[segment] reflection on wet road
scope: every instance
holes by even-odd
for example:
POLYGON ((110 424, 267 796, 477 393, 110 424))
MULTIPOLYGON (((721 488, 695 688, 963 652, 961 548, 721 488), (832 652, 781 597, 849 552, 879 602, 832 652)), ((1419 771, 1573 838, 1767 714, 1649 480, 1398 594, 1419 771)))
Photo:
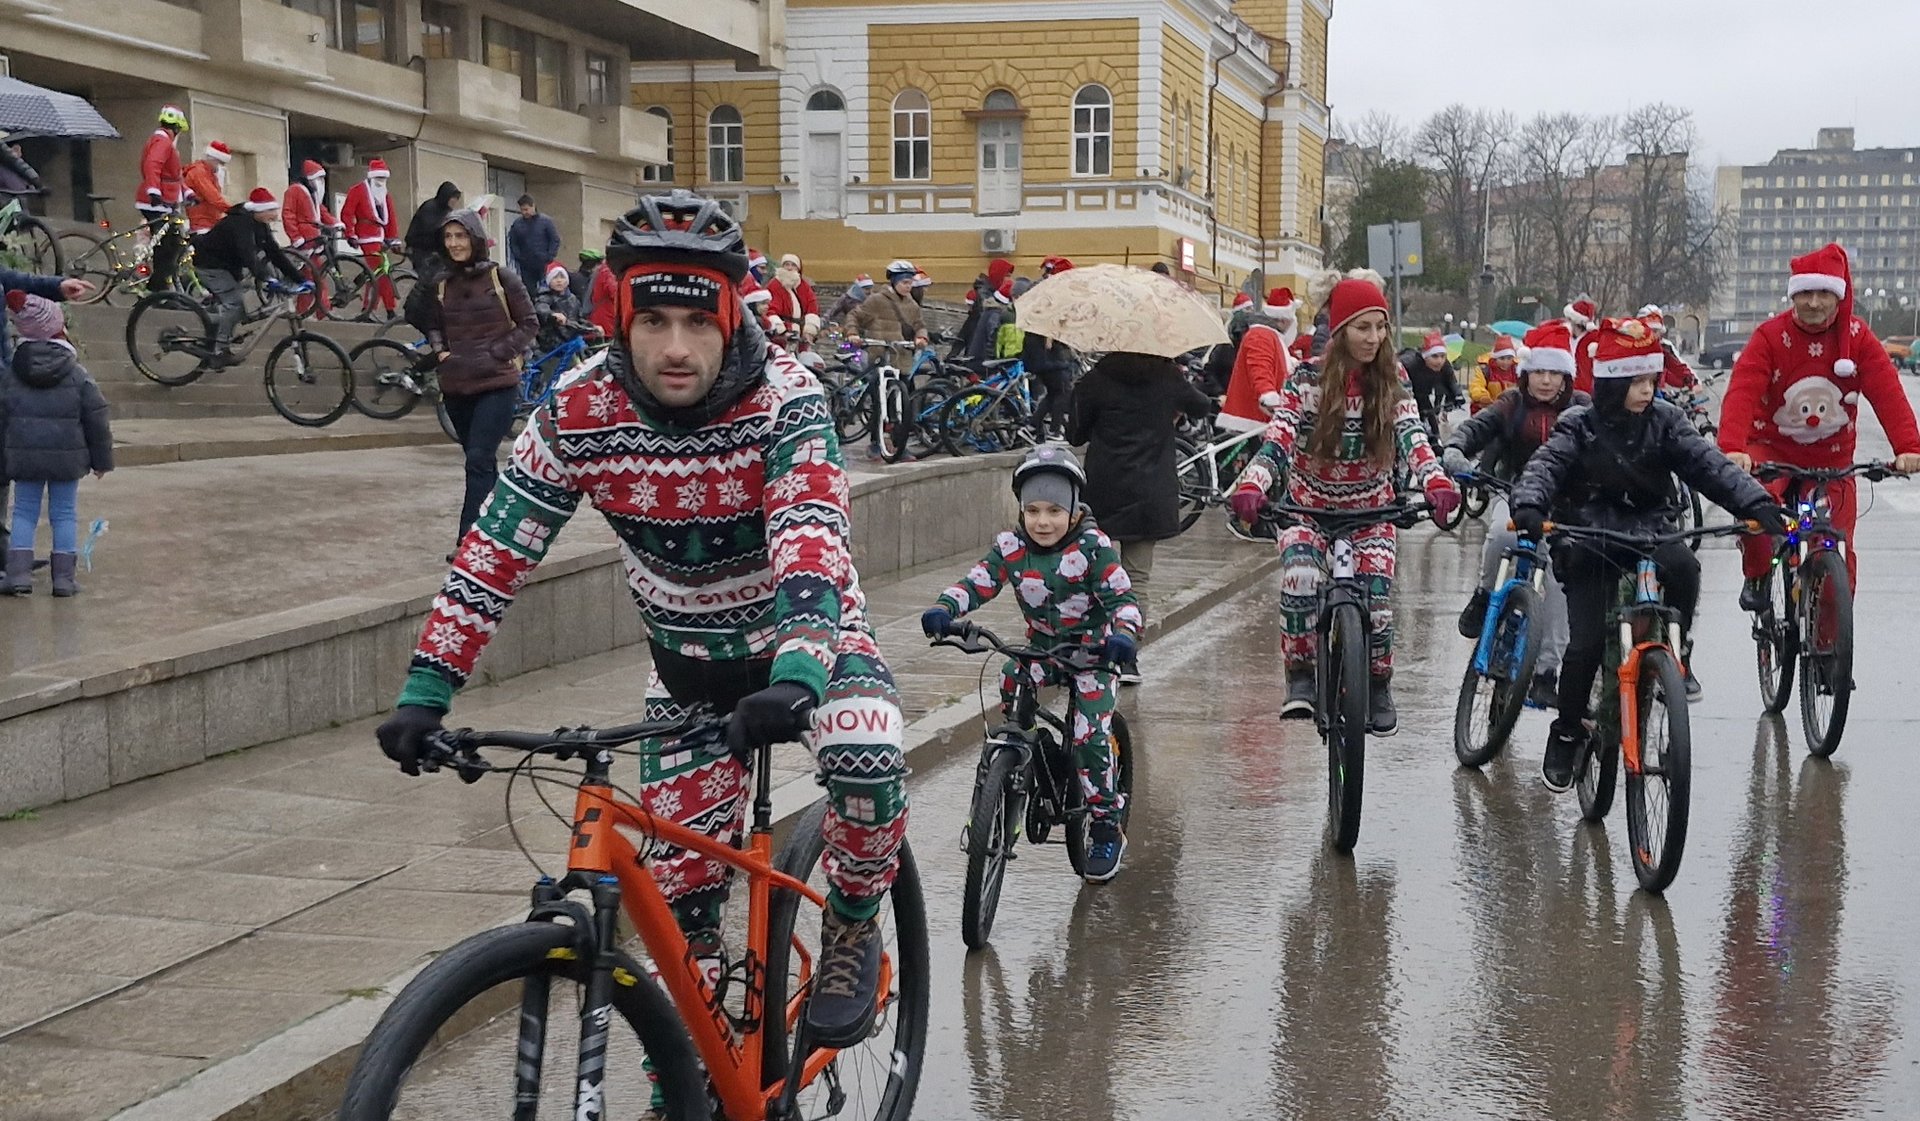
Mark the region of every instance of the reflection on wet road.
MULTIPOLYGON (((1604 830, 1580 824, 1573 798, 1552 798, 1536 781, 1547 716, 1528 712, 1509 753, 1480 773, 1458 769, 1450 747, 1451 709, 1468 643, 1451 633, 1480 538, 1444 539, 1421 530, 1403 544, 1398 592, 1400 735, 1370 744, 1364 822, 1355 858, 1338 858, 1323 844, 1325 765, 1310 724, 1274 724, 1277 587, 1257 588, 1149 650, 1149 683, 1125 701, 1141 758, 1129 851, 1118 881, 1082 889, 1059 846, 1025 847, 1009 872, 991 947, 967 957, 957 931, 963 860, 957 840, 973 774, 969 750, 916 773, 912 831, 930 901, 936 970, 929 1065, 914 1116, 932 1119, 1487 1118, 1751 1119, 1920 1116, 1920 907, 1909 821, 1920 769, 1902 699, 1920 694, 1912 659, 1862 657, 1855 721, 1832 762, 1808 757, 1797 722, 1761 719, 1745 623, 1732 606, 1739 576, 1733 551, 1709 547, 1696 663, 1709 695, 1694 709, 1695 805, 1685 864, 1664 900, 1636 891, 1618 803, 1604 830)), ((1883 498, 1881 512, 1862 523, 1868 586, 1859 608, 1863 652, 1893 648, 1920 580, 1908 521, 1883 498)))

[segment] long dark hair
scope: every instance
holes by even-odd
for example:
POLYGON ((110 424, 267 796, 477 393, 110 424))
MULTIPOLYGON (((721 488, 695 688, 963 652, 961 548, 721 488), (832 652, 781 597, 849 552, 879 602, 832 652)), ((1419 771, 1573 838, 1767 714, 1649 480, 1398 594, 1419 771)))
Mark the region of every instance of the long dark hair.
POLYGON ((1395 408, 1406 395, 1400 381, 1397 357, 1385 338, 1371 361, 1362 366, 1353 355, 1348 342, 1349 330, 1343 329, 1331 339, 1322 363, 1318 413, 1306 450, 1313 458, 1330 461, 1338 457, 1345 421, 1346 400, 1350 378, 1361 378, 1363 402, 1363 434, 1367 462, 1382 470, 1392 465, 1396 457, 1395 408))

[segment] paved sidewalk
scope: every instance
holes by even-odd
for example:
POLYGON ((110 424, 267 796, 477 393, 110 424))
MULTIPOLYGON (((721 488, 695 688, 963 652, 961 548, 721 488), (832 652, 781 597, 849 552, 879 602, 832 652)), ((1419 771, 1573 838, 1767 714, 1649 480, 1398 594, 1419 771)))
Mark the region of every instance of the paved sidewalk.
POLYGON ((417 409, 413 414, 395 421, 380 421, 351 413, 325 428, 300 427, 275 416, 176 419, 156 418, 116 419, 113 423, 116 463, 121 468, 201 460, 448 444, 432 409, 417 409))
MULTIPOLYGON (((207 762, 0 824, 0 1078, 7 1121, 99 1121, 192 1078, 189 1083, 127 1116, 168 1121, 218 1117, 287 1081, 308 1073, 361 1038, 399 979, 451 942, 522 913, 532 872, 513 844, 509 823, 541 854, 562 851, 567 831, 527 796, 506 813, 501 783, 469 787, 445 776, 406 780, 378 755, 368 720, 207 762)), ((918 631, 918 613, 977 556, 972 551, 868 587, 878 633, 905 697, 910 752, 948 742, 978 714, 979 660, 928 647, 918 631)), ((533 727, 637 720, 646 648, 631 647, 473 691, 461 697, 456 717, 461 724, 533 727)), ((1234 541, 1212 517, 1156 556, 1153 613, 1183 621, 1276 565, 1270 549, 1234 541)), ((818 794, 805 753, 793 747, 777 759, 780 813, 794 813, 818 794)), ((1012 600, 1005 595, 980 616, 991 625, 1017 626, 1012 600)))

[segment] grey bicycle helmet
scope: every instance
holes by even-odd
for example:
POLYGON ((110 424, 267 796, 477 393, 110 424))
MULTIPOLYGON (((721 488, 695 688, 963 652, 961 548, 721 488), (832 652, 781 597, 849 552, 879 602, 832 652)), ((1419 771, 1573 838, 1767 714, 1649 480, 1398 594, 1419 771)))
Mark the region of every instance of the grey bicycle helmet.
POLYGON ((676 189, 669 195, 641 195, 636 206, 616 221, 607 245, 606 264, 617 276, 638 263, 682 264, 717 269, 737 285, 748 275, 748 257, 741 228, 717 201, 683 189, 676 189))
POLYGON ((919 271, 912 262, 904 259, 896 259, 888 264, 885 270, 885 276, 890 283, 906 277, 912 277, 919 271))
POLYGON ((1085 487, 1086 481, 1084 470, 1071 450, 1064 445, 1048 443, 1034 447, 1016 468, 1012 476, 1011 487, 1017 498, 1026 482, 1038 476, 1049 474, 1060 475, 1070 482, 1076 494, 1085 487))

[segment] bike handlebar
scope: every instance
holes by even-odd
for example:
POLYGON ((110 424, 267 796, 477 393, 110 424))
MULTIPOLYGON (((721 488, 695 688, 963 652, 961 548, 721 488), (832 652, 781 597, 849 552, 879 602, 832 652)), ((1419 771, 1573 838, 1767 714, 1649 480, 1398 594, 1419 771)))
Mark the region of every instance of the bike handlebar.
POLYGON ((704 748, 712 755, 726 754, 726 719, 701 706, 680 719, 642 722, 597 729, 585 726, 542 732, 502 730, 444 729, 427 734, 419 763, 422 772, 436 772, 444 765, 452 768, 469 783, 495 768, 480 755, 481 749, 500 748, 568 760, 595 750, 618 747, 648 738, 673 739, 678 749, 704 748))
POLYGON ((1668 544, 1683 542, 1691 539, 1724 536, 1761 534, 1768 531, 1755 520, 1743 520, 1729 524, 1685 529, 1663 534, 1649 534, 1581 525, 1546 522, 1543 527, 1546 535, 1574 539, 1597 540, 1625 546, 1646 555, 1668 544))
POLYGON ((1075 671, 1094 670, 1112 671, 1118 668, 1100 656, 1097 650, 1072 643, 1064 643, 1050 649, 1028 646, 1013 646, 1006 643, 989 629, 965 620, 953 623, 954 630, 947 635, 931 640, 930 645, 951 647, 970 654, 986 653, 991 650, 1018 661, 1027 662, 1041 661, 1052 662, 1075 671))
POLYGON ((1499 494, 1508 494, 1514 489, 1515 482, 1481 471, 1474 470, 1457 473, 1453 476, 1454 480, 1462 485, 1477 486, 1499 494))
POLYGON ((1269 500, 1264 507, 1269 515, 1312 521, 1321 526, 1352 529, 1375 524, 1392 524, 1400 528, 1411 528, 1430 515, 1432 508, 1423 500, 1396 503, 1381 507, 1360 509, 1332 509, 1297 505, 1289 502, 1269 500))
POLYGON ((1790 478, 1803 480, 1830 481, 1853 477, 1864 477, 1874 483, 1890 477, 1907 477, 1907 475, 1894 469, 1891 463, 1883 461, 1862 462, 1839 468, 1812 468, 1777 462, 1769 461, 1754 464, 1750 472, 1754 477, 1764 479, 1790 478))

